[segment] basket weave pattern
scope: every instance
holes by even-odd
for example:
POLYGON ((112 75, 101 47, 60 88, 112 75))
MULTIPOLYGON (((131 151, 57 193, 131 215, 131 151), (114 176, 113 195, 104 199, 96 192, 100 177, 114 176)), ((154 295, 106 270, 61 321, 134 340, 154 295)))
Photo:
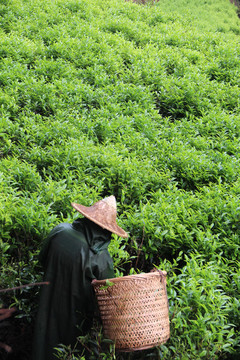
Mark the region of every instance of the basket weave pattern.
POLYGON ((151 272, 153 273, 126 276, 109 280, 114 285, 106 286, 106 280, 101 280, 93 282, 93 284, 97 299, 100 313, 103 325, 104 335, 115 342, 116 349, 123 351, 130 351, 147 349, 161 344, 167 341, 170 335, 168 306, 168 302, 166 288, 166 272, 151 272))

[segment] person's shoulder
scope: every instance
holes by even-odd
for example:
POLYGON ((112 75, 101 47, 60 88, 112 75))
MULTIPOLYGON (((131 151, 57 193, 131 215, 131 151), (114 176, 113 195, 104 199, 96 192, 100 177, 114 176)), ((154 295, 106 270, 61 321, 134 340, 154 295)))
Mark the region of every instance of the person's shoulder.
POLYGON ((61 223, 57 225, 56 228, 61 230, 70 229, 72 226, 72 224, 68 223, 61 223))
POLYGON ((49 237, 51 237, 55 236, 55 235, 63 232, 67 232, 71 230, 71 224, 67 223, 61 223, 57 225, 51 230, 50 234, 49 232, 49 237))

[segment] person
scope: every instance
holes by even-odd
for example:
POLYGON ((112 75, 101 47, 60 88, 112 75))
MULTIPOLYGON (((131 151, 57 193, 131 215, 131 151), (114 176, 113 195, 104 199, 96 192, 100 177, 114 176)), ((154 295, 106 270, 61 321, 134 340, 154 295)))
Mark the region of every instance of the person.
POLYGON ((111 195, 97 202, 89 207, 74 203, 70 205, 85 217, 76 219, 72 224, 62 223, 54 228, 46 239, 40 252, 39 258, 44 270, 44 281, 48 281, 49 285, 42 287, 40 295, 39 305, 34 334, 33 353, 32 360, 50 360, 55 359, 56 347, 60 344, 75 346, 78 336, 86 335, 92 325, 96 304, 93 288, 91 282, 96 279, 114 278, 113 262, 109 254, 108 249, 112 233, 124 238, 128 236, 126 232, 117 225, 117 208, 115 196, 111 195))

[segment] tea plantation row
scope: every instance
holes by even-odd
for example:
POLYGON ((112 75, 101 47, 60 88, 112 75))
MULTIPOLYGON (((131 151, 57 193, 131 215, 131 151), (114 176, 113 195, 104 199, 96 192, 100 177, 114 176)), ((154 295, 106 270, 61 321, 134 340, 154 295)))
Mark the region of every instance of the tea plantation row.
MULTIPOLYGON (((227 359, 238 359, 240 351, 240 324, 239 320, 240 300, 239 238, 240 232, 240 157, 240 54, 239 45, 240 25, 235 8, 230 2, 222 0, 176 1, 163 1, 143 6, 121 0, 57 0, 53 1, 27 0, 8 0, 0 2, 0 225, 0 248, 1 288, 40 281, 41 275, 37 256, 43 240, 52 227, 61 222, 70 222, 78 216, 69 203, 73 201, 88 206, 103 197, 115 194, 118 204, 118 223, 130 234, 126 242, 114 236, 110 248, 117 275, 150 270, 155 266, 168 271, 168 288, 171 329, 171 339, 159 348, 128 355, 115 355, 108 350, 101 354, 102 359, 227 359)), ((16 304, 31 324, 35 317, 39 291, 36 287, 0 297, 3 304, 16 304)))

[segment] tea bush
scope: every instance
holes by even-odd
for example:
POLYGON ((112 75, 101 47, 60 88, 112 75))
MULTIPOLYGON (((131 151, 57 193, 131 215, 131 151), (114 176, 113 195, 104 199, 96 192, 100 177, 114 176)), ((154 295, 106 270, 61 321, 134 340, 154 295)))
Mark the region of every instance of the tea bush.
MULTIPOLYGON (((103 197, 115 194, 118 204, 118 224, 129 232, 129 239, 122 241, 113 236, 110 248, 117 276, 150 270, 154 267, 168 271, 168 289, 171 326, 171 337, 167 343, 157 348, 127 355, 115 353, 114 346, 107 344, 99 329, 94 333, 103 359, 228 359, 237 359, 240 353, 239 294, 239 170, 240 100, 239 81, 240 53, 238 42, 240 31, 236 7, 226 0, 172 1, 147 2, 143 5, 121 0, 58 0, 54 1, 26 0, 2 0, 0 4, 0 140, 0 248, 1 288, 41 281, 42 274, 38 262, 38 253, 44 238, 53 226, 61 222, 70 222, 79 215, 70 206, 72 201, 88 206, 103 197)), ((39 287, 3 294, 1 304, 16 305, 31 325, 35 317, 39 287)), ((58 354, 66 359, 72 350, 61 348, 58 354)), ((79 358, 78 354, 72 353, 71 358, 79 358)))
POLYGON ((231 353, 231 349, 235 346, 237 342, 235 338, 235 328, 233 324, 229 324, 227 320, 233 309, 233 300, 230 295, 230 293, 225 290, 230 288, 228 271, 229 267, 229 263, 222 263, 222 258, 217 255, 212 261, 206 262, 204 258, 200 255, 193 254, 189 257, 185 255, 186 266, 183 267, 181 274, 176 275, 174 272, 171 279, 172 285, 169 296, 170 306, 170 312, 172 316, 171 322, 173 330, 172 334, 174 346, 164 346, 163 352, 166 357, 176 356, 177 358, 181 358, 182 350, 189 347, 191 348, 191 354, 186 352, 183 359, 193 358, 204 359, 214 359, 222 348, 227 353, 231 353), (176 302, 171 300, 173 298, 179 300, 176 302))

